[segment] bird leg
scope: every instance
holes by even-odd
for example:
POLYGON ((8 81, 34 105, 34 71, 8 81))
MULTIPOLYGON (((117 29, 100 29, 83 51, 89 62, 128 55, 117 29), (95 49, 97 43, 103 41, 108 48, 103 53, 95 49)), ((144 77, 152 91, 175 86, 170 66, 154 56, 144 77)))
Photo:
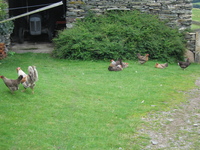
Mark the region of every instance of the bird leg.
POLYGON ((20 92, 25 92, 26 90, 26 88, 23 88, 25 89, 20 92))
POLYGON ((30 87, 32 90, 32 94, 34 94, 34 87, 30 87))

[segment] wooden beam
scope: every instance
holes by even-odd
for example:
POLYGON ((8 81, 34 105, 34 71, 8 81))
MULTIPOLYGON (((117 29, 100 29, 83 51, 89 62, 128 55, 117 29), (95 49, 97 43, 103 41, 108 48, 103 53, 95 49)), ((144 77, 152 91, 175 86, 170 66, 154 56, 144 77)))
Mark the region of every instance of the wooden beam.
POLYGON ((55 3, 48 6, 47 6, 34 10, 20 15, 6 19, 2 21, 0 21, 0 23, 1 23, 13 20, 26 16, 36 13, 46 10, 56 7, 61 6, 59 5, 63 5, 63 2, 61 1, 56 3, 55 3))

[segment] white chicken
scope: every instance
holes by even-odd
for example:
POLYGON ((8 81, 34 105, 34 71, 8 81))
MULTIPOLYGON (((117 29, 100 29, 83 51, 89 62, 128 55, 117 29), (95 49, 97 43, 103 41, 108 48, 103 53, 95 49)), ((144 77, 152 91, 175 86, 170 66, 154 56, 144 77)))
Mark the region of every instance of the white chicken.
POLYGON ((19 77, 21 74, 23 77, 22 81, 21 82, 25 89, 22 91, 25 91, 29 86, 32 90, 32 93, 34 93, 34 89, 35 83, 38 79, 38 73, 35 66, 29 66, 28 69, 28 76, 24 71, 23 72, 19 66, 17 69, 16 68, 19 77))
POLYGON ((111 65, 114 66, 116 66, 116 62, 112 59, 111 61, 111 65))
POLYGON ((16 68, 16 69, 19 77, 21 74, 23 77, 22 81, 21 82, 25 88, 27 88, 31 85, 27 82, 27 79, 28 75, 24 72, 22 71, 20 67, 16 68))

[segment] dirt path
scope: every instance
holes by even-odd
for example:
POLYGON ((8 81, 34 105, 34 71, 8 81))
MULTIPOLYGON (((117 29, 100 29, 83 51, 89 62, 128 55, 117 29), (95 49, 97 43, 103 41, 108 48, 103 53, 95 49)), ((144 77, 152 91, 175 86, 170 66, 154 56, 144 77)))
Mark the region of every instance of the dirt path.
POLYGON ((200 79, 198 79, 195 84, 199 87, 199 88, 188 91, 187 93, 190 97, 186 103, 183 103, 175 109, 172 110, 168 112, 161 112, 154 114, 149 114, 147 118, 143 118, 144 122, 146 122, 147 126, 144 125, 139 132, 142 134, 147 134, 151 137, 149 144, 143 149, 148 150, 154 150, 158 149, 167 150, 200 150, 200 89, 200 79))

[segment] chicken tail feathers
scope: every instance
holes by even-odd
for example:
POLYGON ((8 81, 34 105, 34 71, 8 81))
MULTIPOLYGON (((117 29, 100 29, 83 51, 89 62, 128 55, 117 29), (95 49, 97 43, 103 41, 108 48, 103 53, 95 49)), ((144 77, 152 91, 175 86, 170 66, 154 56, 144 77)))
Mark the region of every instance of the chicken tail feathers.
POLYGON ((122 59, 118 59, 119 62, 121 66, 123 66, 122 59))
POLYGON ((28 67, 29 75, 30 77, 33 82, 39 81, 38 80, 38 73, 36 67, 37 66, 30 66, 28 67))

